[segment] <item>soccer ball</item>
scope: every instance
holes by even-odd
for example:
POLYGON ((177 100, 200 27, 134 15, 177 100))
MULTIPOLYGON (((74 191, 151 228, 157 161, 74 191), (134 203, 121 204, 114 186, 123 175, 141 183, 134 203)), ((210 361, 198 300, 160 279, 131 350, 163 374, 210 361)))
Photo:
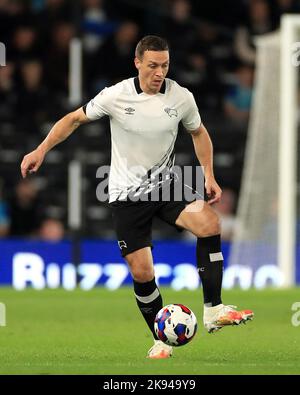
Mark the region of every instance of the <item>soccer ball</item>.
POLYGON ((187 344, 193 338, 196 333, 197 329, 197 320, 194 314, 190 309, 185 306, 181 304, 169 304, 161 309, 157 314, 154 322, 154 326, 155 332, 158 338, 165 343, 171 346, 181 346, 187 344))

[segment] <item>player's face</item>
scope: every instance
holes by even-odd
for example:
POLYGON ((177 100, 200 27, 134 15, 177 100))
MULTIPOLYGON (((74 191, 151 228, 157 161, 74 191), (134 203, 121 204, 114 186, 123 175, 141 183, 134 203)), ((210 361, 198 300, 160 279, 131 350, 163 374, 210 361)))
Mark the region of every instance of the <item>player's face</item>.
POLYGON ((145 93, 154 94, 159 92, 165 78, 167 74, 169 67, 169 51, 145 51, 142 59, 135 58, 135 64, 139 72, 139 76, 141 88, 145 93))

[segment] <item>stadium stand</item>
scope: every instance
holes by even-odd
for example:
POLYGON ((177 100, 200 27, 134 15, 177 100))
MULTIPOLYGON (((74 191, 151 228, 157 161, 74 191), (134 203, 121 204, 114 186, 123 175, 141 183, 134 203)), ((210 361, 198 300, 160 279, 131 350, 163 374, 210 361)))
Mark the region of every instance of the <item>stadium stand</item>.
MULTIPOLYGON (((82 0, 81 7, 80 34, 84 45, 84 103, 105 87, 136 74, 132 60, 136 43, 143 34, 162 34, 170 41, 172 62, 169 76, 190 89, 195 95, 203 121, 209 130, 214 145, 216 177, 222 188, 230 188, 237 196, 239 192, 247 128, 247 115, 242 122, 238 122, 225 111, 225 102, 235 90, 237 79, 236 70, 242 65, 254 66, 250 59, 253 52, 253 35, 275 30, 278 26, 280 14, 284 12, 298 12, 297 2, 274 0, 232 0, 224 2, 217 1, 201 2, 193 0, 156 1, 96 0, 82 0)), ((68 51, 70 40, 75 33, 75 26, 72 21, 72 0, 52 0, 10 1, 0 0, 0 39, 8 48, 6 67, 0 67, 0 175, 3 185, 2 199, 10 204, 16 184, 20 181, 19 163, 23 155, 36 146, 48 132, 53 122, 72 109, 68 103, 68 51)), ((44 217, 59 219, 67 229, 67 164, 76 155, 80 156, 84 166, 84 236, 108 238, 114 237, 108 204, 98 203, 95 192, 97 185, 96 171, 99 166, 110 163, 110 140, 108 119, 82 126, 72 137, 49 153, 45 163, 34 178, 38 188, 40 201, 44 208, 44 217)), ((187 134, 180 130, 177 145, 177 163, 181 165, 197 165, 191 140, 187 134)), ((154 229, 154 238, 180 237, 175 231, 160 222, 154 229)), ((234 104, 243 93, 237 93, 234 104)))

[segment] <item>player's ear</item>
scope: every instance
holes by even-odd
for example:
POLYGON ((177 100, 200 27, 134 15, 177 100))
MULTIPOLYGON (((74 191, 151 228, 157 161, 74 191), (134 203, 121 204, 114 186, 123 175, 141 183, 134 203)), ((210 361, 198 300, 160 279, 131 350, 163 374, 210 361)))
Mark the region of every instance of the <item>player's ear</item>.
POLYGON ((140 69, 140 65, 141 63, 140 58, 139 60, 136 56, 134 59, 135 67, 139 70, 140 69))

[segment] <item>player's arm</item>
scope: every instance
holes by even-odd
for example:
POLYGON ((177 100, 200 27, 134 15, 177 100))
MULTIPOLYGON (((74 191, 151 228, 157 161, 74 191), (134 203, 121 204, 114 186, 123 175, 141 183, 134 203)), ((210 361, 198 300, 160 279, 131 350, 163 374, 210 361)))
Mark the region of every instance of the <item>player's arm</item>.
POLYGON ((21 174, 24 179, 28 173, 33 173, 37 171, 41 165, 47 152, 51 150, 55 146, 66 139, 70 135, 82 124, 86 123, 90 121, 88 117, 85 114, 82 108, 80 108, 75 111, 67 114, 57 122, 54 125, 46 137, 42 142, 35 150, 24 156, 21 165, 21 174))
POLYGON ((204 169, 205 182, 205 186, 206 192, 209 198, 208 203, 211 204, 219 201, 221 197, 222 191, 215 179, 213 169, 213 146, 210 137, 206 128, 201 124, 199 128, 190 132, 192 137, 196 155, 201 165, 204 169))

